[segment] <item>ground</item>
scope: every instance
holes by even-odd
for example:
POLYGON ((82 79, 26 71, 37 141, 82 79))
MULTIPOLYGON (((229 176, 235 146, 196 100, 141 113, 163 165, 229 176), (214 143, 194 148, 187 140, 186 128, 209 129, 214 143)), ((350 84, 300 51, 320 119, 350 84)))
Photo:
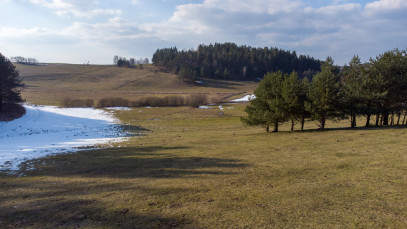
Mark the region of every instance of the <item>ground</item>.
MULTIPOLYGON (((290 124, 282 125, 279 133, 267 133, 259 127, 246 127, 239 121, 247 104, 224 104, 222 109, 199 109, 187 107, 143 108, 115 111, 116 117, 130 128, 140 127, 144 130, 145 136, 130 138, 127 142, 115 143, 112 147, 95 150, 86 150, 76 153, 52 156, 32 161, 14 174, 0 173, 0 228, 230 228, 403 228, 407 223, 407 199, 405 193, 407 186, 407 154, 405 142, 407 131, 406 127, 364 128, 349 129, 350 124, 348 120, 327 123, 328 131, 318 131, 314 122, 306 122, 304 132, 299 131, 289 132, 290 124)), ((37 101, 46 101, 50 92, 28 91, 37 101)), ((249 92, 249 90, 227 89, 231 93, 249 92)), ((365 119, 359 116, 358 121, 362 125, 365 119)), ((38 83, 44 85, 50 82, 38 83)))
POLYGON ((125 123, 147 129, 147 136, 132 138, 126 142, 117 144, 110 148, 44 158, 33 162, 35 169, 26 171, 23 167, 16 175, 1 174, 0 178, 2 198, 0 205, 0 227, 65 228, 83 227, 120 228, 242 228, 321 227, 325 228, 346 227, 403 227, 407 219, 407 201, 405 195, 407 172, 407 156, 403 142, 407 133, 406 128, 355 129, 338 128, 348 126, 349 122, 329 123, 328 128, 334 128, 324 132, 316 131, 314 122, 305 123, 307 131, 288 132, 290 125, 283 125, 281 133, 265 133, 263 129, 244 127, 239 120, 245 105, 224 105, 223 114, 217 109, 198 109, 186 107, 170 108, 136 108, 129 111, 116 111, 117 117, 125 123))

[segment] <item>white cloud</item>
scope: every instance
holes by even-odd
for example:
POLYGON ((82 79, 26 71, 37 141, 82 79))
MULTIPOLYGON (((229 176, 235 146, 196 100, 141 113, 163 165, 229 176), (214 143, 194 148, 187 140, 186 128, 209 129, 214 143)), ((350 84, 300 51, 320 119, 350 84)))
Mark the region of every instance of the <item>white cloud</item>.
POLYGON ((366 4, 366 9, 371 10, 380 11, 384 10, 385 11, 390 10, 394 10, 398 9, 407 8, 407 1, 405 0, 380 0, 376 1, 366 4))
POLYGON ((62 16, 71 16, 79 18, 91 18, 100 15, 121 15, 123 11, 115 9, 104 9, 98 8, 99 2, 95 0, 91 1, 75 0, 29 0, 30 2, 50 9, 54 11, 57 15, 62 16))

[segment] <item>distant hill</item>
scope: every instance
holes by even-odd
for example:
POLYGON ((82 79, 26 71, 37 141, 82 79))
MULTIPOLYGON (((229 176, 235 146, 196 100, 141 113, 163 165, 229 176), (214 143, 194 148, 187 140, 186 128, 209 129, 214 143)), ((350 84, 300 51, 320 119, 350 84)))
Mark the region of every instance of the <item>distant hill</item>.
POLYGON ((210 98, 217 99, 232 97, 239 94, 250 93, 256 88, 257 83, 253 82, 226 81, 216 80, 204 80, 202 84, 196 83, 184 83, 177 75, 157 71, 153 65, 143 65, 143 69, 133 68, 118 67, 111 65, 85 65, 63 64, 52 64, 30 65, 15 64, 26 86, 22 93, 23 98, 28 102, 38 104, 59 105, 62 100, 67 97, 75 99, 93 99, 97 100, 108 97, 119 97, 131 100, 147 96, 161 96, 177 94, 178 95, 186 95, 194 93, 206 93, 210 98))

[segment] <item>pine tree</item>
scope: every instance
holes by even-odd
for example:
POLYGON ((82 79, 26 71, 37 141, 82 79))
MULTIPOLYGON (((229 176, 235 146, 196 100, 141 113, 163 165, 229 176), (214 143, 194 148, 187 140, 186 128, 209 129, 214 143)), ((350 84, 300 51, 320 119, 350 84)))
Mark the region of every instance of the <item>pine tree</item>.
POLYGON ((284 112, 287 118, 291 119, 291 131, 295 130, 294 129, 294 125, 300 120, 302 116, 303 104, 304 104, 301 98, 301 83, 298 78, 297 72, 293 72, 289 75, 285 73, 284 79, 282 83, 282 98, 284 106, 284 112))
POLYGON ((351 128, 356 127, 356 118, 361 112, 361 106, 364 90, 364 82, 363 78, 362 65, 359 56, 354 56, 350 62, 349 65, 344 67, 343 76, 343 89, 342 87, 344 98, 344 108, 346 113, 350 116, 351 128))
POLYGON ((4 56, 0 53, 0 111, 1 111, 4 103, 16 103, 21 102, 23 101, 18 90, 17 90, 19 87, 23 87, 24 85, 18 77, 19 75, 15 68, 15 66, 4 56))
POLYGON ((252 126, 263 126, 268 133, 271 125, 274 127, 274 132, 278 132, 279 124, 283 123, 288 119, 284 112, 285 112, 284 103, 282 97, 282 93, 281 89, 283 80, 283 74, 279 71, 280 72, 268 73, 264 77, 260 82, 258 87, 254 92, 256 99, 252 100, 245 110, 249 117, 241 117, 241 120, 244 124, 252 126))
POLYGON ((326 120, 336 118, 341 116, 340 108, 337 105, 341 104, 340 97, 341 99, 340 90, 339 78, 334 73, 335 69, 333 65, 333 61, 331 57, 327 57, 326 61, 322 64, 321 68, 321 72, 317 73, 313 78, 307 95, 310 101, 306 103, 306 109, 311 113, 311 119, 319 122, 320 129, 324 131, 326 120))

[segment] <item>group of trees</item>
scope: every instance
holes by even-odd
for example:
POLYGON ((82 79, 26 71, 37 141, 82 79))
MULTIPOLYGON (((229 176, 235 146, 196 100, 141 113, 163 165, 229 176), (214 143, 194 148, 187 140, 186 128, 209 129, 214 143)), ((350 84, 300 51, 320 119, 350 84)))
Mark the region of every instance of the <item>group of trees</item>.
POLYGON ((185 80, 190 80, 195 81, 198 77, 205 78, 227 79, 240 80, 255 80, 262 77, 268 72, 281 71, 285 74, 296 70, 301 78, 305 77, 309 77, 320 70, 320 61, 308 56, 301 55, 297 56, 296 52, 291 52, 276 48, 255 48, 248 46, 238 46, 233 43, 227 43, 221 44, 217 43, 213 45, 199 45, 197 50, 178 51, 176 47, 170 48, 158 49, 154 54, 152 60, 153 64, 169 72, 173 72, 185 80))
POLYGON ((24 64, 35 65, 39 63, 35 58, 27 58, 20 56, 15 56, 10 58, 12 62, 16 62, 22 64, 24 64))
POLYGON ((242 122, 248 125, 259 125, 265 127, 266 131, 269 131, 270 126, 274 126, 274 131, 278 131, 278 125, 291 120, 291 131, 297 122, 302 122, 301 130, 306 118, 316 121, 323 131, 325 127, 326 120, 339 120, 348 118, 352 128, 356 126, 356 116, 366 116, 365 126, 369 126, 371 122, 371 117, 375 115, 375 125, 407 125, 407 50, 401 50, 396 49, 380 55, 366 63, 362 64, 358 56, 354 56, 350 63, 342 68, 334 65, 332 58, 328 57, 321 65, 321 70, 313 77, 311 83, 306 77, 301 81, 296 73, 284 74, 280 71, 266 74, 255 91, 256 98, 247 106, 246 111, 249 117, 242 117, 242 122))
POLYGON ((145 64, 149 64, 149 59, 147 58, 142 58, 141 56, 139 60, 137 60, 134 58, 126 59, 126 57, 123 57, 115 55, 113 58, 113 62, 115 66, 116 65, 120 67, 135 67, 137 64, 142 70, 142 65, 145 64))
POLYGON ((22 102, 22 99, 18 90, 16 89, 23 86, 23 84, 20 79, 15 67, 8 58, 7 58, 0 53, 0 111, 2 111, 3 105, 3 104, 8 103, 15 103, 22 102))

